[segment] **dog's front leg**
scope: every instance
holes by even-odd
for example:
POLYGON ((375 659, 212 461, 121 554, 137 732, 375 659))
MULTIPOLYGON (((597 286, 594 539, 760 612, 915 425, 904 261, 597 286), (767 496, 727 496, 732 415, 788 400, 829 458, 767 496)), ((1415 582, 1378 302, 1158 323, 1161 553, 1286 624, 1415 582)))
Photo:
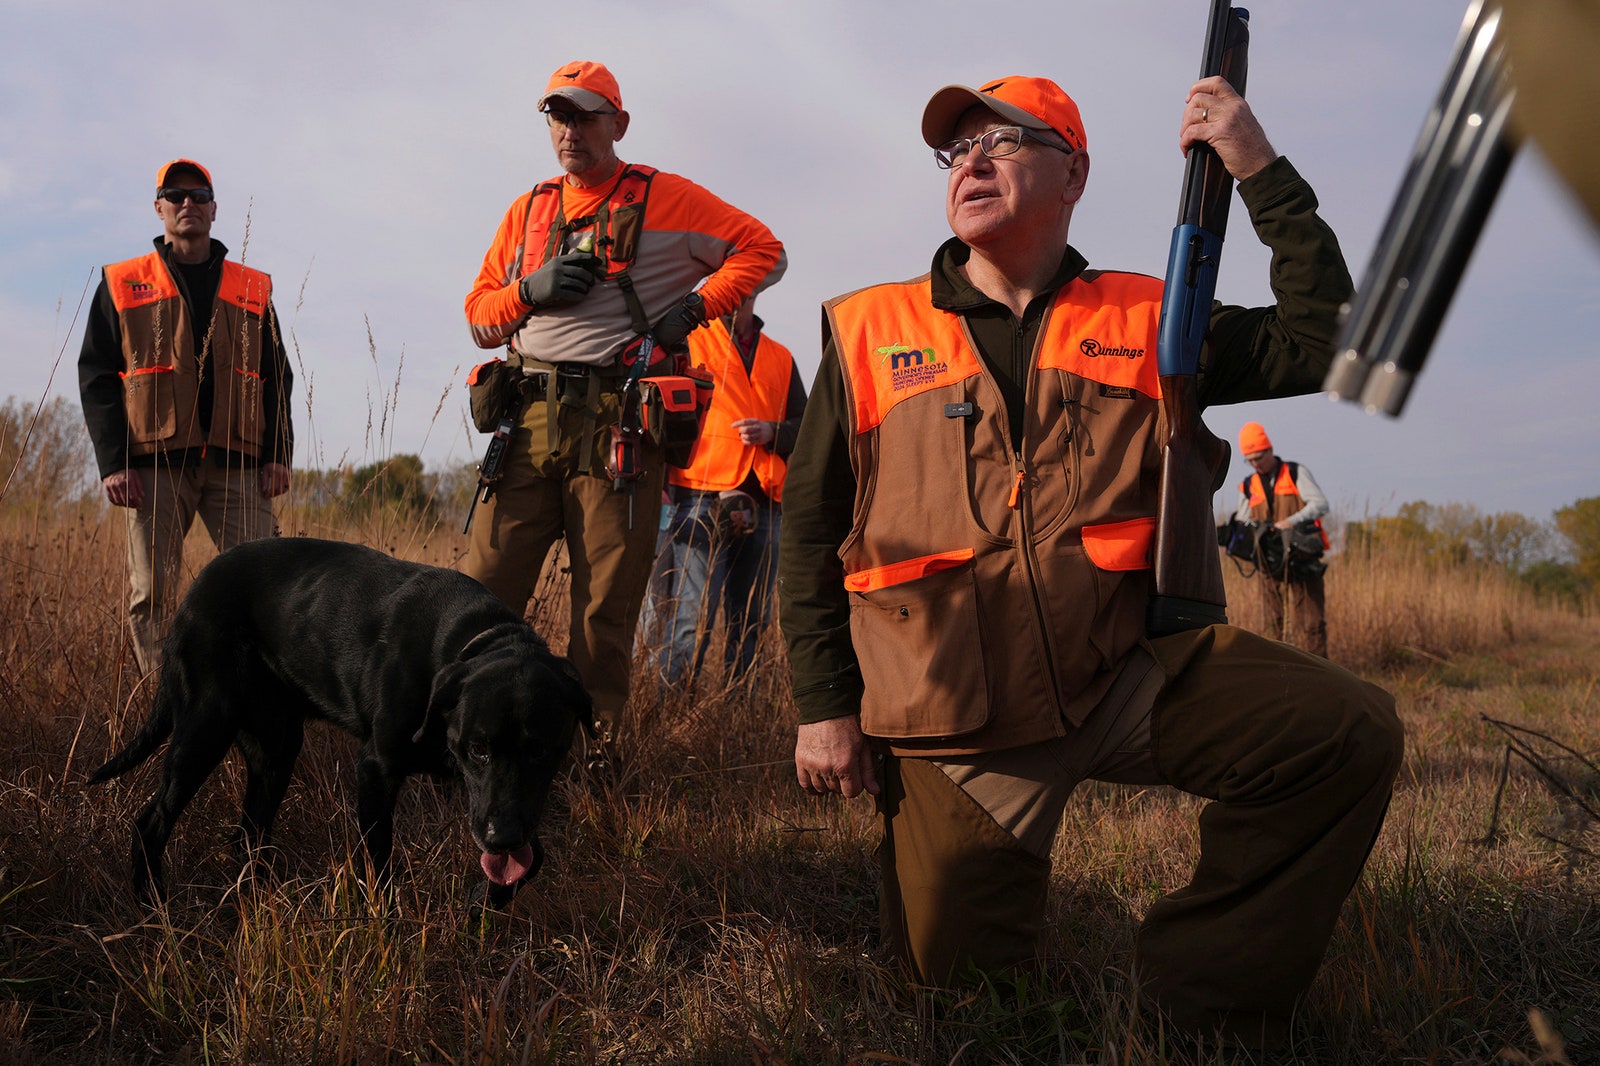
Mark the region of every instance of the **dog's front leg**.
POLYGON ((238 745, 245 759, 248 772, 237 836, 237 846, 247 873, 253 876, 270 874, 270 866, 262 851, 271 841, 271 831, 280 806, 290 784, 292 772, 304 740, 303 719, 286 714, 275 720, 264 715, 253 731, 239 734, 238 745))
POLYGON ((389 772, 382 761, 368 751, 362 750, 357 763, 357 818, 364 845, 374 876, 374 888, 387 887, 393 836, 393 813, 399 791, 405 776, 389 772))

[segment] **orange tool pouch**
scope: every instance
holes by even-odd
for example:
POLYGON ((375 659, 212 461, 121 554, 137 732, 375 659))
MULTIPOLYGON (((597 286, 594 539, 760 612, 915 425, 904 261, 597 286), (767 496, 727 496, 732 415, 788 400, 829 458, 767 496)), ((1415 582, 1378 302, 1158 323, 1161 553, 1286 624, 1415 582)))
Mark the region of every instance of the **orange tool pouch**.
POLYGON ((642 431, 651 442, 663 448, 667 463, 680 469, 688 466, 713 386, 710 374, 696 367, 680 375, 652 377, 640 380, 640 407, 642 431))

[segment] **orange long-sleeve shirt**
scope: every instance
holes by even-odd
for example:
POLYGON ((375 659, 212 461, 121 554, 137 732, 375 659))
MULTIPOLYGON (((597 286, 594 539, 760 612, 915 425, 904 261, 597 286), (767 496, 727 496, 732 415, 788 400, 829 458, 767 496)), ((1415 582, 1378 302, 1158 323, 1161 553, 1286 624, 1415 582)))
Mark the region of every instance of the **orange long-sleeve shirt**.
MULTIPOLYGON (((733 310, 747 295, 778 280, 787 265, 783 246, 765 225, 682 176, 658 171, 651 182, 637 254, 629 274, 649 322, 657 321, 699 283, 708 320, 733 310)), ((531 196, 524 194, 508 207, 464 306, 474 342, 485 349, 508 345, 519 354, 544 361, 608 366, 635 335, 633 320, 619 284, 613 279, 601 280, 576 304, 534 313, 518 294, 531 196)), ((566 218, 577 218, 591 211, 612 183, 600 182, 589 195, 562 182, 566 218)))

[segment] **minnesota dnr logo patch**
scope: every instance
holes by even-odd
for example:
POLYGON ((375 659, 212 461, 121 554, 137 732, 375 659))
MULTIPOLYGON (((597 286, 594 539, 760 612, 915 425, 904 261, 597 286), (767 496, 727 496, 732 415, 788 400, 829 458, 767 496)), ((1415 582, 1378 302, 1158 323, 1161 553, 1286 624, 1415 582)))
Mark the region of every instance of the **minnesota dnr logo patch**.
POLYGON ((874 352, 879 356, 879 367, 888 366, 892 391, 898 391, 917 386, 933 383, 950 369, 947 361, 939 359, 933 348, 915 348, 905 345, 890 345, 875 348, 874 352))
POLYGON ((127 289, 125 298, 129 306, 133 306, 161 298, 161 294, 153 283, 133 278, 127 278, 122 281, 127 289))

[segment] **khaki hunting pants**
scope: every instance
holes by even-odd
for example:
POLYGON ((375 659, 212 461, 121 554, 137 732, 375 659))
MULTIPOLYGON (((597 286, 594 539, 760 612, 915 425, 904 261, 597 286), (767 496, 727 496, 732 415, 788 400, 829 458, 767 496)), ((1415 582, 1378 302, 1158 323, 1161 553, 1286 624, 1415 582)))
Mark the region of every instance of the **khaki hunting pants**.
POLYGON ((259 469, 252 467, 220 467, 204 462, 192 466, 131 468, 143 485, 144 500, 139 508, 125 508, 130 586, 128 619, 136 660, 145 674, 160 667, 160 647, 170 623, 185 537, 198 515, 219 552, 248 541, 278 534, 270 503, 261 493, 259 469))
POLYGON ((540 397, 526 403, 507 449, 501 477, 488 504, 479 506, 463 571, 482 583, 516 612, 524 612, 552 546, 565 537, 570 565, 569 655, 593 701, 596 723, 605 737, 616 737, 631 684, 633 635, 653 564, 665 468, 663 451, 647 443, 642 448, 644 475, 628 490, 616 491, 604 468, 610 426, 618 420, 619 398, 615 392, 604 392, 592 436, 584 440, 585 416, 582 406, 560 406, 556 452, 550 452, 546 401, 540 397), (590 451, 589 473, 578 472, 579 447, 590 451))
POLYGON ((886 827, 881 849, 883 941, 920 982, 958 983, 971 968, 1000 973, 1033 960, 1042 938, 1052 844, 1072 789, 1083 779, 1169 785, 1213 801, 1200 814, 1200 854, 1192 881, 1152 904, 1137 936, 1134 968, 1142 996, 1160 1006, 1180 1027, 1254 1045, 1281 1042, 1297 1000, 1309 985, 1384 817, 1401 756, 1403 734, 1388 693, 1319 658, 1232 627, 1221 626, 1151 642, 1106 701, 1071 736, 1021 748, 956 758, 889 757, 880 804, 886 827))

